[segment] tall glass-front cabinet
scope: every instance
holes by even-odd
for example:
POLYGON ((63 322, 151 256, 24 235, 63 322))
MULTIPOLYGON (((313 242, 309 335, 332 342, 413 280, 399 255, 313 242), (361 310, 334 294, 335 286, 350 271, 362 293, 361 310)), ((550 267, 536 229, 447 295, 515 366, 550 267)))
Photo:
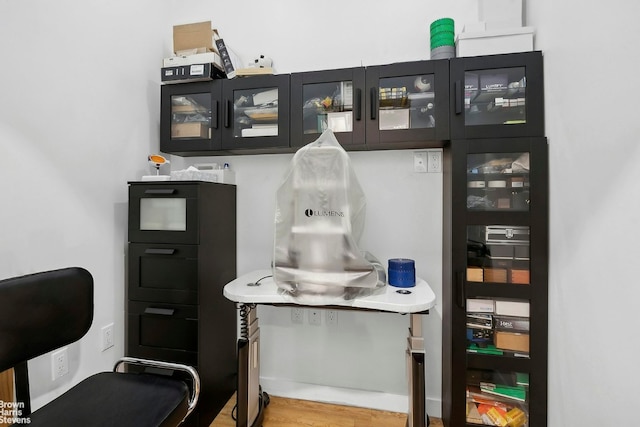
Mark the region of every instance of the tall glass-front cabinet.
MULTIPOLYGON (((524 55, 495 56, 497 68, 491 73, 491 57, 473 65, 474 75, 501 75, 507 89, 512 76, 506 70, 521 68, 519 81, 526 81, 526 91, 521 91, 523 109, 504 105, 505 111, 478 108, 472 121, 467 118, 466 129, 452 128, 452 132, 467 133, 466 139, 453 139, 444 150, 444 199, 443 344, 443 416, 446 426, 496 425, 514 427, 546 427, 547 383, 548 211, 548 157, 547 142, 543 135, 541 103, 529 102, 532 86, 541 88, 542 82, 532 68, 520 67, 518 62, 524 55), (473 132, 482 132, 485 137, 472 138, 473 132), (519 119, 509 118, 511 114, 520 115, 519 119)), ((489 94, 485 89, 484 94, 470 94, 471 109, 480 95, 486 103, 504 102, 507 91, 489 94)), ((542 100, 541 92, 534 96, 542 100)))

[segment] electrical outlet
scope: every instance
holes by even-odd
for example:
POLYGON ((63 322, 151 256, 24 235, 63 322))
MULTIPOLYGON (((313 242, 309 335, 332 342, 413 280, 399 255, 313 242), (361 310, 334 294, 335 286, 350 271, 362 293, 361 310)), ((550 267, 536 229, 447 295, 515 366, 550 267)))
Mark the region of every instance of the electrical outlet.
POLYGON ((327 310, 326 313, 326 321, 327 325, 332 326, 337 326, 338 322, 338 314, 337 310, 327 310))
POLYGON ((431 173, 442 173, 442 152, 441 148, 436 150, 431 150, 427 151, 427 171, 431 173))
POLYGON ((54 381, 61 377, 69 373, 67 347, 65 347, 52 353, 51 359, 52 377, 52 381, 54 381))
POLYGON ((114 346, 114 332, 113 330, 114 324, 112 323, 105 326, 101 329, 102 335, 101 350, 104 351, 114 346))
POLYGON ((422 151, 418 152, 414 152, 414 172, 421 173, 426 173, 427 171, 427 152, 425 151, 422 151))
POLYGON ((291 319, 292 323, 297 324, 301 324, 303 323, 304 315, 304 311, 302 308, 294 307, 291 312, 291 319))
POLYGON ((317 309, 310 309, 308 313, 309 313, 309 324, 318 326, 322 324, 321 314, 321 310, 317 309))

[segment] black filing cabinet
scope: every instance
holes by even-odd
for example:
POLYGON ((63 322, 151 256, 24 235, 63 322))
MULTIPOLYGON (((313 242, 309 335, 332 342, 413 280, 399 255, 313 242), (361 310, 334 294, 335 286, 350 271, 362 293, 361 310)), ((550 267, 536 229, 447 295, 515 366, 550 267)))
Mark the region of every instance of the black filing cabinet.
POLYGON ((236 312, 234 304, 223 296, 223 286, 236 277, 236 187, 232 185, 206 182, 184 181, 172 182, 129 182, 129 237, 128 258, 126 352, 128 356, 184 363, 195 367, 201 378, 201 393, 196 412, 190 416, 187 425, 208 426, 235 391, 236 377, 236 312))

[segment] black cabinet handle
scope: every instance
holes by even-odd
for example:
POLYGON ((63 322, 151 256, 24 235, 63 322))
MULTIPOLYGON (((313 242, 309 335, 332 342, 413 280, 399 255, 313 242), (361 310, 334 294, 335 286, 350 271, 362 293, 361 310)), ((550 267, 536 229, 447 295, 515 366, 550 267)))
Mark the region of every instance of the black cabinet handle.
POLYGON ((376 120, 377 114, 378 101, 377 100, 377 88, 373 86, 370 90, 371 103, 370 108, 370 119, 372 120, 376 120))
POLYGON ((464 282, 464 274, 460 272, 456 272, 456 302, 459 308, 465 309, 466 300, 464 282))
POLYGON ((212 102, 211 117, 211 127, 214 129, 218 129, 218 102, 219 101, 215 100, 212 102))
POLYGON ((177 251, 174 249, 154 248, 147 248, 144 253, 146 254, 155 255, 172 255, 177 251))
POLYGON ((224 121, 224 127, 229 129, 230 125, 231 103, 231 102, 232 101, 228 100, 225 102, 224 121))
POLYGON ((150 307, 146 307, 144 311, 145 314, 154 314, 158 315, 171 316, 174 314, 175 310, 173 309, 160 308, 150 307))
POLYGON ((144 194, 163 195, 168 195, 173 194, 178 190, 174 189, 146 189, 144 194))
POLYGON ((464 101, 463 98, 462 84, 459 80, 454 83, 455 101, 455 114, 461 114, 462 112, 462 105, 464 101))
POLYGON ((355 96, 353 100, 353 106, 355 115, 355 119, 356 121, 360 121, 362 117, 362 98, 361 100, 362 95, 362 91, 360 88, 356 88, 355 95, 355 96))

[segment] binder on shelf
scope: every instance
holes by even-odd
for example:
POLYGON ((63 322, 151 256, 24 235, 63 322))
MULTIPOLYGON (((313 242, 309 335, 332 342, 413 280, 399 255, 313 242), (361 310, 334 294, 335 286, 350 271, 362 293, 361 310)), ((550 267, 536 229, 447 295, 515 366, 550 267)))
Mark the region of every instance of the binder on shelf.
POLYGON ((214 28, 213 33, 213 37, 216 47, 221 58, 222 62, 227 78, 232 79, 236 77, 236 73, 228 50, 225 44, 223 39, 219 36, 218 32, 214 28))
POLYGON ((212 64, 210 63, 206 63, 204 64, 198 64, 163 67, 161 70, 161 81, 164 83, 179 83, 203 81, 207 81, 224 77, 224 73, 212 64))
POLYGON ((197 53, 185 55, 178 55, 169 57, 163 59, 163 67, 168 67, 184 65, 211 63, 222 71, 223 71, 222 61, 221 58, 217 52, 209 51, 211 52, 197 53))

